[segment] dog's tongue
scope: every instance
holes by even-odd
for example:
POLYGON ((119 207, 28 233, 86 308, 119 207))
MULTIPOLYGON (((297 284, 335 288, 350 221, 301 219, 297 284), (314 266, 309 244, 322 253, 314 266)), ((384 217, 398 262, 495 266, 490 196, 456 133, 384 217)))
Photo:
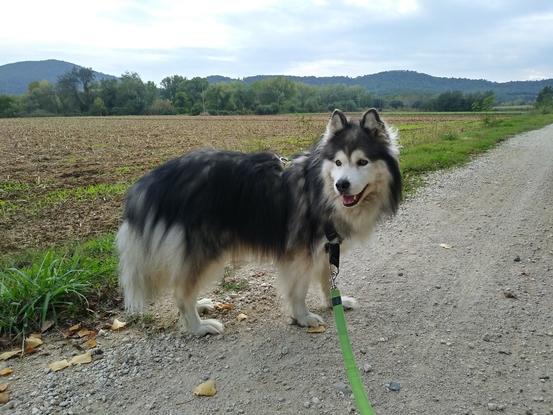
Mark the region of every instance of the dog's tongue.
POLYGON ((354 203, 356 200, 356 196, 358 195, 342 195, 343 201, 344 204, 348 205, 354 203))

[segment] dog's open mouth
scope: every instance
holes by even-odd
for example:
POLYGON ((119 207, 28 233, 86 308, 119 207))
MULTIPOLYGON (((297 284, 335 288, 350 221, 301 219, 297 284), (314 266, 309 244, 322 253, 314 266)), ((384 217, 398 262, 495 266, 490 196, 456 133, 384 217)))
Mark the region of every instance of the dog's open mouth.
POLYGON ((356 205, 361 199, 364 193, 368 186, 368 184, 361 192, 355 195, 341 195, 343 205, 347 207, 352 207, 356 205))

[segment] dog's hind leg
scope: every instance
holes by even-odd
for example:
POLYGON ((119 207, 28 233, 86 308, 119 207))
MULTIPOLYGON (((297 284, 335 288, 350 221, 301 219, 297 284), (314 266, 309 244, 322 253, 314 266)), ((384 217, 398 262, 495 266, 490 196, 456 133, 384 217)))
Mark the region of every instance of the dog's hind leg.
MULTIPOLYGON (((332 308, 332 302, 330 296, 330 291, 331 287, 330 280, 330 271, 327 257, 325 254, 324 257, 316 261, 316 265, 314 265, 315 272, 317 273, 321 287, 323 297, 328 308, 332 308)), ((358 304, 356 299, 352 297, 348 296, 341 296, 342 300, 342 304, 345 309, 352 309, 356 308, 358 304)))
POLYGON ((200 298, 196 303, 196 308, 199 314, 202 314, 210 311, 214 311, 215 309, 215 302, 209 298, 200 298))
POLYGON ((291 306, 293 319, 298 325, 303 326, 314 327, 325 324, 321 316, 311 312, 307 309, 306 302, 306 297, 311 279, 311 262, 306 263, 305 259, 298 259, 288 262, 282 262, 277 265, 282 282, 282 288, 284 295, 291 306))
POLYGON ((224 329, 223 323, 215 319, 201 319, 199 315, 198 311, 206 308, 205 302, 201 300, 197 302, 197 296, 202 284, 207 281, 219 276, 222 269, 219 264, 212 264, 193 273, 185 266, 185 272, 177 276, 174 282, 175 294, 176 301, 183 321, 188 332, 195 335, 202 336, 209 334, 222 334, 224 329))

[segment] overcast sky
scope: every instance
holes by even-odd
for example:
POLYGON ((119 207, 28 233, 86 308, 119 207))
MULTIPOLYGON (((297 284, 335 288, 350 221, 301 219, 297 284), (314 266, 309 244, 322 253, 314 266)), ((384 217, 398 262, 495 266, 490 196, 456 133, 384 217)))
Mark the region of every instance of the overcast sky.
POLYGON ((553 1, 549 0, 427 0, 307 0, 303 1, 249 0, 184 1, 150 0, 135 1, 127 0, 50 0, 0 0, 0 65, 23 60, 61 59, 117 76, 127 70, 138 72, 143 79, 158 82, 165 76, 178 74, 189 77, 218 74, 234 77, 241 77, 259 74, 325 75, 345 75, 354 76, 398 69, 414 70, 438 76, 480 78, 499 81, 553 78, 553 1))

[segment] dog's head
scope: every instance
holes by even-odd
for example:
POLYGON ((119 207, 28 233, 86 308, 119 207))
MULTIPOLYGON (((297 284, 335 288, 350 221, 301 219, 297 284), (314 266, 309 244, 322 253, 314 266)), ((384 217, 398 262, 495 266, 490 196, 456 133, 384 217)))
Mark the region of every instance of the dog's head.
POLYGON ((391 212, 395 212, 401 196, 401 177, 397 160, 398 152, 395 142, 395 132, 384 123, 375 109, 368 109, 358 121, 349 120, 341 111, 335 109, 330 118, 320 144, 323 158, 322 173, 326 191, 337 208, 349 210, 378 201, 383 202, 391 212))

